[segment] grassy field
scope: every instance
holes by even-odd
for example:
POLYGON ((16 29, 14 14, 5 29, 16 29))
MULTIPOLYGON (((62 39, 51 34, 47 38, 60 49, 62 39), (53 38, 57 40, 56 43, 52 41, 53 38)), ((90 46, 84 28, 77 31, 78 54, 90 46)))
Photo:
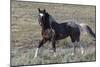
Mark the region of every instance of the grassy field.
POLYGON ((84 53, 85 54, 81 55, 79 45, 77 46, 76 55, 72 56, 71 57, 72 49, 72 45, 71 41, 69 37, 65 39, 61 40, 56 44, 57 48, 57 56, 55 57, 53 56, 53 52, 52 48, 51 43, 47 43, 42 47, 41 48, 38 56, 35 60, 34 57, 35 50, 38 45, 38 44, 42 37, 40 33, 41 33, 41 29, 38 22, 38 12, 37 8, 41 8, 42 9, 44 8, 60 23, 70 19, 74 19, 78 21, 80 23, 84 23, 89 25, 95 33, 95 14, 95 6, 89 6, 75 5, 61 4, 57 4, 53 3, 53 4, 48 3, 44 3, 28 2, 23 2, 12 0, 11 7, 11 64, 12 66, 23 65, 43 64, 58 63, 63 63, 76 62, 91 61, 95 61, 96 59, 96 55, 95 46, 96 46, 95 42, 91 36, 82 34, 80 43, 84 48, 84 53))

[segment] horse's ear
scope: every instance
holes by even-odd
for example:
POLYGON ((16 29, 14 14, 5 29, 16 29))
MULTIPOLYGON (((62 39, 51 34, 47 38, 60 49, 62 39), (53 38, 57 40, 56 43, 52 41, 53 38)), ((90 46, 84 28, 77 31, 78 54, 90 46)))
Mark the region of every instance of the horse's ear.
POLYGON ((46 12, 45 8, 44 7, 44 12, 46 12))
POLYGON ((40 8, 38 8, 39 13, 40 12, 40 8))

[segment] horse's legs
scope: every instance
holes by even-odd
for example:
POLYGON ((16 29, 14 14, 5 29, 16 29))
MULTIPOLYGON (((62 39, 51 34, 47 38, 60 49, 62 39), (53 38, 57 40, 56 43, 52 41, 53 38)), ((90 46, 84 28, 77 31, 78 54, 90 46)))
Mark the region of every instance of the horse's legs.
POLYGON ((76 51, 76 46, 77 42, 75 41, 76 42, 72 42, 73 47, 73 51, 71 55, 73 55, 71 56, 75 55, 76 51))
POLYGON ((56 58, 56 44, 55 46, 56 42, 55 40, 52 40, 52 46, 54 51, 54 55, 56 58))
POLYGON ((84 52, 84 50, 82 44, 79 44, 80 40, 80 32, 79 35, 78 35, 76 40, 78 45, 80 45, 81 53, 82 55, 84 52))
POLYGON ((82 46, 81 47, 81 54, 85 53, 84 52, 84 50, 82 46))
POLYGON ((77 43, 79 45, 81 50, 81 54, 85 53, 84 52, 84 48, 83 50, 82 44, 79 44, 79 41, 75 41, 74 46, 74 54, 76 50, 75 50, 77 43))
POLYGON ((73 51, 71 55, 74 55, 76 51, 75 48, 76 48, 75 43, 75 37, 74 36, 70 36, 72 43, 73 51))
POLYGON ((84 52, 84 50, 82 44, 80 44, 81 54, 85 53, 84 52))
POLYGON ((73 56, 76 52, 76 46, 80 40, 79 37, 77 37, 71 36, 71 38, 73 45, 73 50, 72 54, 73 56))
POLYGON ((48 41, 46 39, 42 39, 38 46, 38 47, 35 52, 34 58, 36 58, 38 53, 39 48, 45 43, 48 41))
POLYGON ((84 52, 82 44, 79 44, 80 38, 79 36, 76 40, 78 45, 79 45, 81 50, 81 54, 85 53, 84 52))

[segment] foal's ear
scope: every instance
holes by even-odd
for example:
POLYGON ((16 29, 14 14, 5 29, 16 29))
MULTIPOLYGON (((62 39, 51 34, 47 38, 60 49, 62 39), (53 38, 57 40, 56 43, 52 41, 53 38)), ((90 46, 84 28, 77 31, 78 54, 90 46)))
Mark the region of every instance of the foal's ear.
POLYGON ((40 12, 40 8, 38 8, 39 13, 40 12))

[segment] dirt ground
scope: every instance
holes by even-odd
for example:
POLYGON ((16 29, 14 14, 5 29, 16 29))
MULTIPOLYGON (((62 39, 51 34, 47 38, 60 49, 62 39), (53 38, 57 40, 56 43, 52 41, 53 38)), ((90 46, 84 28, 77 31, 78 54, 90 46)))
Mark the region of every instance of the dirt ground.
POLYGON ((55 57, 53 56, 53 52, 52 48, 51 43, 47 43, 42 47, 41 48, 38 56, 35 60, 34 57, 35 50, 38 45, 38 44, 42 37, 41 34, 41 29, 38 22, 38 12, 37 8, 46 9, 55 19, 59 23, 61 23, 67 20, 72 19, 77 20, 79 24, 80 23, 84 23, 89 25, 95 33, 95 22, 96 24, 95 17, 96 19, 95 12, 95 6, 91 6, 75 5, 65 4, 45 3, 27 2, 23 2, 12 0, 11 5, 11 64, 12 66, 27 65, 47 64, 56 63, 63 63, 76 62, 95 61, 96 59, 96 45, 94 40, 95 39, 88 35, 81 34, 81 40, 79 44, 81 44, 83 46, 84 50, 84 54, 81 54, 79 45, 77 45, 76 54, 73 56, 71 56, 72 50, 73 52, 72 45, 71 41, 69 37, 65 39, 58 41, 56 45, 57 49, 57 53, 56 51, 57 56, 55 57))

